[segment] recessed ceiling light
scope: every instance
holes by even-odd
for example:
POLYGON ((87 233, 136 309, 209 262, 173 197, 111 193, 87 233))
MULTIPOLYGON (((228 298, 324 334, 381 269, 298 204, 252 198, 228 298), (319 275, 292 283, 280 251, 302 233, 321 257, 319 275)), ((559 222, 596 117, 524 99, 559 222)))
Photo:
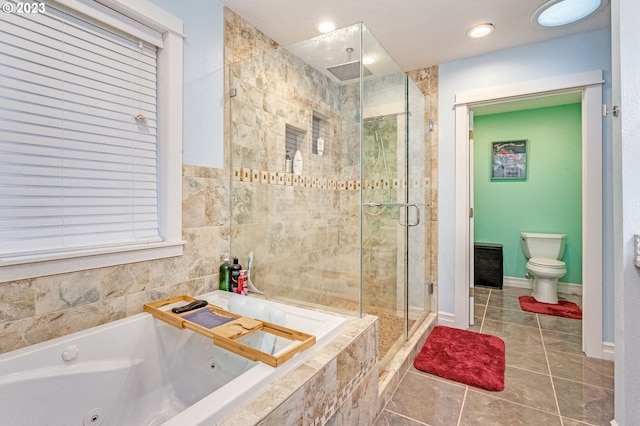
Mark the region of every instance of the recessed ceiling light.
POLYGON ((362 61, 364 65, 369 65, 374 63, 375 62, 375 58, 371 57, 364 57, 362 61))
POLYGON ((467 36, 470 38, 478 38, 486 36, 490 34, 494 31, 495 27, 489 23, 477 25, 467 31, 467 36))
POLYGON ((327 33, 335 30, 336 26, 334 22, 330 21, 324 21, 319 23, 317 28, 319 32, 324 33, 322 34, 327 33))
POLYGON ((549 27, 556 27, 570 24, 582 20, 604 8, 608 4, 608 0, 549 0, 536 10, 532 16, 531 21, 534 26, 549 27))

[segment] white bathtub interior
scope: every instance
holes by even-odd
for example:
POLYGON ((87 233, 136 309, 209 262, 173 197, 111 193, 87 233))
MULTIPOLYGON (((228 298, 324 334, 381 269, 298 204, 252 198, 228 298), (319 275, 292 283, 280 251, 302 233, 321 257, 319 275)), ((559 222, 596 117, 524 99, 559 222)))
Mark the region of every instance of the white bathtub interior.
MULTIPOLYGON (((97 425, 186 425, 209 424, 223 418, 278 378, 299 365, 313 353, 341 332, 347 319, 337 315, 292 306, 249 296, 241 296, 221 291, 215 291, 198 297, 232 312, 284 325, 316 336, 317 344, 276 368, 257 362, 253 362, 214 346, 209 339, 188 330, 179 330, 144 313, 63 337, 0 355, 0 411, 6 424, 97 425)), ((250 338, 256 347, 277 354, 293 343, 285 339, 258 335, 250 338)))

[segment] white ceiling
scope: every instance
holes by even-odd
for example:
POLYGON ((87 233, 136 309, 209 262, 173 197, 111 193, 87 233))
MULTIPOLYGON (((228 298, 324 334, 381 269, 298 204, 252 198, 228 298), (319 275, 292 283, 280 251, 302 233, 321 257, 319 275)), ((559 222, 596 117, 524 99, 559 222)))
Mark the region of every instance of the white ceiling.
POLYGON ((320 20, 334 20, 339 28, 362 21, 403 70, 408 71, 472 56, 602 28, 610 26, 610 5, 599 13, 578 23, 559 29, 537 29, 530 24, 531 14, 547 0, 219 0, 225 5, 255 26, 283 47, 318 36, 317 25, 320 20), (471 40, 466 37, 467 29, 479 23, 492 23, 495 27, 495 32, 486 38, 471 40))

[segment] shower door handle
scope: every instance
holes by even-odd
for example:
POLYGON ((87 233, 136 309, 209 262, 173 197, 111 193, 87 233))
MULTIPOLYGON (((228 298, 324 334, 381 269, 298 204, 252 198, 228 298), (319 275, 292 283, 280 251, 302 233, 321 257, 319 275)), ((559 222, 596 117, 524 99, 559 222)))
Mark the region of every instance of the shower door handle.
POLYGON ((417 204, 413 203, 408 203, 407 205, 406 203, 407 209, 407 223, 405 224, 400 223, 400 225, 405 226, 414 227, 412 226, 417 226, 420 222, 420 210, 417 204), (414 207, 416 211, 416 221, 413 223, 409 223, 408 218, 409 220, 408 212, 408 208, 410 207, 414 207))
POLYGON ((417 226, 420 222, 420 209, 416 203, 387 203, 369 202, 363 204, 363 206, 370 207, 382 207, 386 206, 405 207, 409 208, 410 207, 414 207, 416 211, 416 221, 412 223, 407 222, 407 223, 398 223, 402 226, 417 226))

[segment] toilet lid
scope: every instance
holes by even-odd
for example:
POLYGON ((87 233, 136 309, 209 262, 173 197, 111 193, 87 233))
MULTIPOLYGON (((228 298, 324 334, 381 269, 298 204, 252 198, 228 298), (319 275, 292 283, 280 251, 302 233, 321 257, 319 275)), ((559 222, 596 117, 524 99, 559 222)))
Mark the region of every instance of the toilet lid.
POLYGON ((546 258, 531 258, 529 261, 530 265, 556 269, 555 268, 559 269, 565 267, 565 263, 561 261, 556 259, 546 258))

